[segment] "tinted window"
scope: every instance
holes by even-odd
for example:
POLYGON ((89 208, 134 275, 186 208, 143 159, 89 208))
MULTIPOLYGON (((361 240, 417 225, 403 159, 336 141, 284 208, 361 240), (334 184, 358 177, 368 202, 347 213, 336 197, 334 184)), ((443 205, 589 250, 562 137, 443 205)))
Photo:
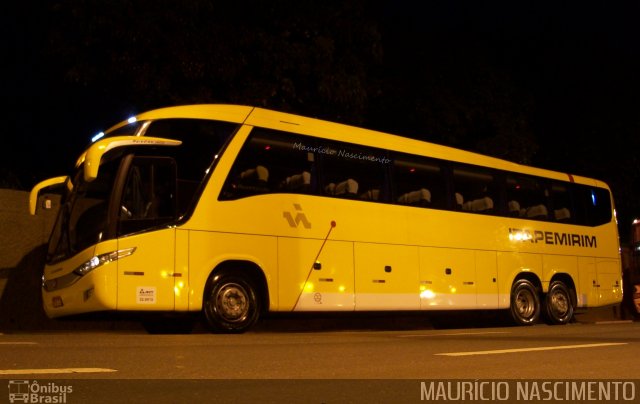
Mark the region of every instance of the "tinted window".
POLYGON ((221 199, 234 199, 259 194, 275 192, 310 193, 316 189, 315 157, 318 152, 315 139, 291 134, 262 129, 254 130, 235 162, 223 188, 221 199))
POLYGON ((393 172, 394 202, 405 205, 428 207, 440 209, 446 208, 447 204, 445 181, 445 177, 441 165, 438 161, 422 157, 403 154, 395 157, 394 161, 393 172))
POLYGON ((130 166, 118 211, 119 217, 119 235, 127 234, 174 221, 175 217, 175 189, 176 167, 173 159, 164 157, 136 157, 130 166))
MULTIPOLYGON (((201 184, 211 170, 218 157, 222 154, 225 146, 230 138, 239 126, 232 123, 207 120, 185 119, 164 119, 152 122, 145 132, 145 136, 168 138, 183 141, 182 145, 175 147, 163 147, 157 154, 174 158, 176 162, 177 176, 176 202, 179 216, 185 215, 193 206, 201 188, 201 184)), ((136 154, 140 155, 147 154, 153 156, 154 152, 140 147, 136 154)))
POLYGON ((322 171, 320 190, 323 195, 335 197, 350 198, 371 201, 388 201, 388 191, 386 182, 388 167, 391 162, 384 150, 370 148, 344 143, 326 141, 319 145, 326 151, 320 155, 322 171))
POLYGON ((537 220, 548 220, 550 217, 548 199, 548 192, 545 180, 536 177, 514 174, 508 174, 506 181, 506 190, 507 210, 511 216, 537 220))
POLYGON ((550 219, 564 223, 575 223, 576 215, 571 195, 571 183, 555 182, 551 183, 551 197, 553 213, 550 219))
POLYGON ((496 187, 495 175, 493 171, 479 167, 456 165, 453 170, 453 184, 455 203, 455 208, 467 212, 491 214, 498 212, 499 194, 496 187))
POLYGON ((467 213, 501 215, 530 220, 552 221, 593 226, 612 221, 610 193, 605 189, 593 188, 562 181, 552 181, 546 178, 495 170, 483 167, 440 160, 312 137, 256 128, 242 149, 227 179, 220 199, 235 199, 263 193, 303 193, 364 201, 388 203, 439 209, 452 209, 467 213))

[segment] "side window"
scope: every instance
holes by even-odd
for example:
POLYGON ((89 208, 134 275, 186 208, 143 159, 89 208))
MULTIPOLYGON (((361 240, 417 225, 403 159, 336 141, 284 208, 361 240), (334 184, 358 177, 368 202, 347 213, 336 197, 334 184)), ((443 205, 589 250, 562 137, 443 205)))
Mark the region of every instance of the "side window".
POLYGON ((572 205, 570 183, 554 182, 551 185, 551 198, 553 206, 553 214, 551 215, 551 219, 563 223, 575 223, 575 213, 572 205))
POLYGON ((322 177, 320 187, 320 194, 333 197, 356 199, 370 201, 388 201, 387 177, 388 167, 391 162, 386 151, 344 143, 326 141, 328 142, 317 145, 324 151, 319 156, 322 162, 322 177))
POLYGON ((315 144, 315 139, 303 136, 299 136, 283 133, 274 133, 270 143, 266 147, 269 154, 269 160, 265 163, 270 171, 270 188, 273 192, 296 193, 310 194, 314 191, 316 183, 315 158, 317 151, 315 144))
POLYGON ((597 188, 593 188, 591 191, 591 201, 592 213, 591 217, 593 218, 592 223, 594 225, 601 225, 610 222, 612 219, 612 210, 611 197, 609 192, 605 189, 597 188))
POLYGON ((548 199, 548 191, 543 181, 534 177, 514 174, 509 174, 506 181, 507 187, 506 192, 506 196, 508 211, 511 216, 537 220, 549 220, 550 218, 548 199))
POLYGON ((129 169, 119 208, 119 235, 127 234, 163 224, 172 222, 175 218, 176 166, 173 159, 162 157, 135 157, 129 169))
POLYGON ((417 156, 407 155, 396 155, 393 164, 394 202, 403 205, 427 207, 439 209, 445 209, 447 205, 445 182, 445 178, 443 174, 442 168, 437 161, 417 156))
POLYGON ((176 192, 177 206, 179 216, 185 215, 193 208, 201 190, 201 185, 216 162, 218 157, 222 154, 229 139, 238 128, 238 124, 213 120, 191 119, 159 119, 151 123, 145 132, 145 136, 153 136, 179 140, 183 142, 180 147, 162 148, 162 154, 173 157, 177 164, 177 188, 176 192))
POLYGON ((236 199, 259 194, 279 192, 298 193, 312 193, 315 186, 315 179, 314 162, 318 149, 313 138, 269 130, 256 128, 241 151, 232 168, 226 182, 221 195, 221 199, 236 199))
POLYGON ((498 206, 498 201, 499 194, 496 187, 495 173, 493 171, 477 167, 459 165, 453 168, 453 179, 455 203, 456 209, 468 212, 488 214, 494 214, 499 211, 498 206))
POLYGON ((592 226, 596 226, 608 223, 612 220, 612 208, 610 194, 608 190, 600 188, 596 188, 585 186, 577 186, 575 190, 575 205, 578 212, 578 223, 592 226))

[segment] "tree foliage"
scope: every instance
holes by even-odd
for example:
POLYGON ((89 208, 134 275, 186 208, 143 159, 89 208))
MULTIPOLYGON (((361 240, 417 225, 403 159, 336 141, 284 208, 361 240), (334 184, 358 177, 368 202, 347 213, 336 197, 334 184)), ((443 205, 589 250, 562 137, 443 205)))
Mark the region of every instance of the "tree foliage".
POLYGON ((203 0, 184 2, 144 0, 115 0, 108 2, 76 0, 56 2, 52 7, 49 52, 52 64, 65 79, 65 85, 73 87, 87 97, 132 106, 140 110, 171 104, 221 102, 255 105, 396 132, 527 163, 531 161, 536 149, 526 109, 530 102, 523 103, 517 87, 507 71, 494 69, 488 60, 471 55, 450 54, 447 59, 432 60, 433 44, 423 43, 408 61, 392 49, 386 59, 382 35, 394 28, 385 26, 382 11, 363 0, 348 2, 302 2, 279 0, 252 4, 203 0))
POLYGON ((348 3, 276 1, 254 3, 200 0, 183 2, 150 0, 117 0, 106 2, 85 0, 59 2, 53 7, 50 50, 50 57, 68 84, 90 91, 96 96, 132 104, 141 109, 174 104, 220 102, 248 104, 356 122, 360 122, 365 110, 370 89, 369 69, 382 61, 376 24, 367 14, 362 0, 348 3))

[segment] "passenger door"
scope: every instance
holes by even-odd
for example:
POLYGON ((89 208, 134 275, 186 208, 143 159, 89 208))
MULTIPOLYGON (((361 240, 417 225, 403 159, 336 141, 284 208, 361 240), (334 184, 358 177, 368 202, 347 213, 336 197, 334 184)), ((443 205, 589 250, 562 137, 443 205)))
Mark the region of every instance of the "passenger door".
POLYGON ((124 167, 128 169, 118 206, 118 251, 128 254, 118 260, 118 310, 173 310, 175 306, 175 281, 183 276, 175 271, 176 229, 169 225, 175 222, 176 214, 176 168, 174 159, 161 157, 136 157, 130 155, 124 158, 124 167))

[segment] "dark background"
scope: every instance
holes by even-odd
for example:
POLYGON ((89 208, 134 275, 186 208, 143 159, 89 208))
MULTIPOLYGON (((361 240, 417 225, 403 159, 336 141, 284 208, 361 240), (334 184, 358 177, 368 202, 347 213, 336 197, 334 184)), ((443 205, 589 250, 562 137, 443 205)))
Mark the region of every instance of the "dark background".
POLYGON ((265 107, 398 134, 471 150, 523 163, 604 180, 613 188, 623 242, 626 238, 632 218, 640 214, 638 145, 640 141, 640 2, 634 1, 400 1, 310 1, 101 0, 17 2, 3 6, 1 19, 2 141, 0 160, 0 188, 29 189, 42 179, 67 173, 92 136, 131 115, 153 108, 186 103, 236 103, 265 107))

